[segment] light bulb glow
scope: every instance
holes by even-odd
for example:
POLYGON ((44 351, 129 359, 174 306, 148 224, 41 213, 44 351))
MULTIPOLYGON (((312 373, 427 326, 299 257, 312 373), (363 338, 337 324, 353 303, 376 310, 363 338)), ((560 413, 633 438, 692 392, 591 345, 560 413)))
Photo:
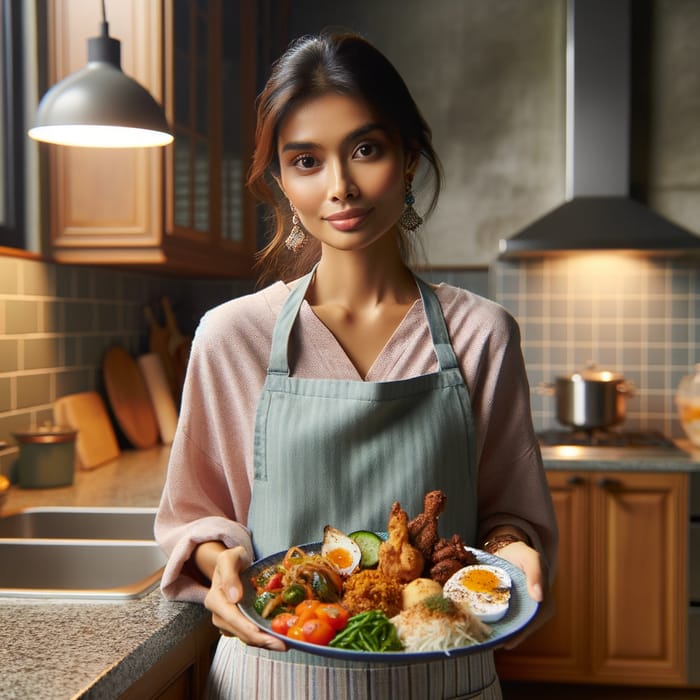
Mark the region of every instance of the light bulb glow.
POLYGON ((166 132, 138 128, 117 126, 75 124, 75 125, 66 124, 62 125, 42 126, 34 127, 28 131, 28 135, 32 138, 39 141, 61 145, 70 146, 102 148, 131 148, 161 146, 165 146, 173 141, 173 136, 166 132))

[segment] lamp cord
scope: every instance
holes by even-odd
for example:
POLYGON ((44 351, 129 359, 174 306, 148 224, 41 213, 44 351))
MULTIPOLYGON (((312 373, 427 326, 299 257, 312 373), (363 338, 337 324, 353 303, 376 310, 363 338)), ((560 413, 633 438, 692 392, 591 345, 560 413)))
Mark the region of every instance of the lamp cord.
POLYGON ((106 0, 101 0, 102 16, 101 31, 103 37, 107 37, 109 33, 108 30, 108 25, 106 17, 106 0))

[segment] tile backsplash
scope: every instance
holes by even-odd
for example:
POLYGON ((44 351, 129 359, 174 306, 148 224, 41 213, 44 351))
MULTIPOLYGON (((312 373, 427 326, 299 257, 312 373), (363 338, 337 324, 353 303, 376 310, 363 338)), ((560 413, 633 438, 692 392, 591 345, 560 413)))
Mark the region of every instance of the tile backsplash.
POLYGON ((621 373, 636 386, 634 396, 627 400, 627 416, 621 428, 628 430, 656 430, 673 437, 684 436, 675 412, 675 392, 681 377, 689 373, 700 358, 700 268, 697 263, 686 259, 651 259, 613 254, 595 253, 494 264, 490 278, 492 296, 516 316, 521 328, 523 350, 532 391, 533 418, 537 429, 562 428, 556 421, 554 398, 537 392, 537 386, 581 369, 591 362, 602 368, 621 373))
MULTIPOLYGON (((13 444, 12 433, 51 421, 53 400, 63 395, 93 390, 102 393, 101 362, 105 351, 113 345, 120 345, 136 356, 148 351, 149 328, 144 311, 146 304, 153 309, 159 323, 164 324, 161 301, 165 295, 171 300, 182 332, 191 335, 202 312, 216 303, 251 290, 251 282, 196 280, 185 280, 145 273, 120 271, 104 268, 58 265, 28 259, 0 256, 0 440, 13 444)), ((5 454, 0 460, 0 471, 7 472, 15 454, 5 454)))
MULTIPOLYGON (((537 429, 557 427, 553 397, 539 394, 536 387, 594 362, 601 367, 622 373, 637 386, 635 396, 628 400, 625 430, 655 429, 675 437, 682 437, 674 402, 677 384, 700 358, 700 269, 695 263, 678 259, 649 259, 604 255, 590 255, 495 264, 488 270, 423 270, 420 274, 430 282, 446 281, 495 299, 512 312, 521 326, 523 349, 532 390, 533 415, 537 429)), ((148 304, 163 324, 161 298, 170 297, 182 332, 192 334, 203 311, 225 300, 252 291, 252 281, 185 279, 103 268, 61 265, 0 255, 0 440, 12 442, 12 433, 51 420, 53 400, 68 393, 102 389, 101 360, 106 348, 118 343, 135 355, 148 351, 148 327, 143 308, 148 304)), ((0 471, 8 471, 12 453, 0 458, 0 471)))

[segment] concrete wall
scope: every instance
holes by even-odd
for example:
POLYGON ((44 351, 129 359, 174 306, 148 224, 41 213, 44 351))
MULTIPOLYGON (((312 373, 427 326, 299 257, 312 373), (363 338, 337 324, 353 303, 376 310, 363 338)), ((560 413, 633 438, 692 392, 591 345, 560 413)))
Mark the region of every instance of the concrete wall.
POLYGON ((340 26, 358 31, 380 48, 399 69, 434 132, 434 143, 445 165, 446 185, 438 209, 423 232, 428 262, 436 266, 485 265, 496 256, 499 238, 510 235, 561 202, 564 196, 564 110, 565 0, 366 0, 344 3, 321 0, 293 0, 290 4, 290 37, 318 31, 328 26, 340 26))
POLYGON ((650 35, 650 72, 648 138, 648 165, 646 175, 646 199, 652 208, 692 231, 700 235, 700 3, 696 0, 655 0, 652 4, 650 35))
MULTIPOLYGON (((498 240, 512 234, 564 200, 565 156, 565 70, 566 0, 360 0, 344 3, 316 0, 290 1, 290 37, 335 25, 357 30, 377 45, 397 66, 434 130, 436 146, 444 161, 447 183, 440 206, 424 233, 428 262, 437 266, 487 265, 496 257, 498 240)), ((697 59, 700 30, 700 2, 696 0, 631 0, 634 42, 631 194, 686 228, 700 234, 700 65, 697 59)))

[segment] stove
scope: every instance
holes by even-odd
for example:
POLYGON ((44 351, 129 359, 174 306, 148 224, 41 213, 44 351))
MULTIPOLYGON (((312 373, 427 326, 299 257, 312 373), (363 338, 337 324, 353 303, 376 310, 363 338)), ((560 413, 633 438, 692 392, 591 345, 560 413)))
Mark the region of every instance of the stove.
POLYGON ((563 430, 551 429, 537 433, 541 447, 568 446, 599 447, 638 448, 668 449, 670 451, 677 451, 677 447, 673 441, 657 431, 643 431, 639 432, 604 430, 563 430))

